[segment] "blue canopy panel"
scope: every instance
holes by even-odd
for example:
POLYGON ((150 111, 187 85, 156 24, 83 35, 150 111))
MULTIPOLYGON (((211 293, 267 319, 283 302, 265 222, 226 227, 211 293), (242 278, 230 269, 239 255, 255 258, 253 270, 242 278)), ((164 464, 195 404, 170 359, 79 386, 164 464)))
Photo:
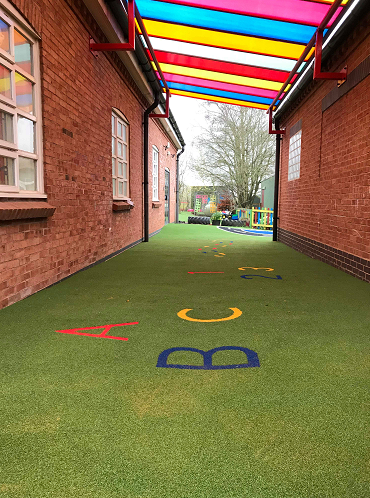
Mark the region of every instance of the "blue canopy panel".
POLYGON ((306 44, 313 35, 315 31, 315 27, 294 23, 230 13, 169 3, 163 3, 153 0, 137 0, 138 7, 143 18, 171 23, 204 28, 224 32, 254 36, 271 39, 288 41, 296 43, 306 44))

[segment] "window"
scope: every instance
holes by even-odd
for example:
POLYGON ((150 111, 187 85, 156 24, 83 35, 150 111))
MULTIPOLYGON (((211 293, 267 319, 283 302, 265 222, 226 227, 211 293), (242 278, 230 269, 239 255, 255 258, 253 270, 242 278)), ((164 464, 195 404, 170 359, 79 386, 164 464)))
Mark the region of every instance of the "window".
POLYGON ((159 153, 158 149, 154 146, 153 147, 153 158, 152 165, 153 185, 153 201, 158 201, 159 199, 158 178, 158 170, 159 172, 158 163, 159 153))
POLYGON ((11 17, 0 8, 0 193, 2 197, 8 195, 26 197, 37 196, 43 192, 43 181, 41 139, 41 113, 39 59, 37 39, 22 27, 15 18, 11 17))
POLYGON ((115 110, 112 114, 112 175, 113 197, 121 199, 129 199, 129 165, 128 160, 129 156, 128 145, 129 135, 128 124, 121 113, 115 110))
POLYGON ((298 179, 300 176, 300 169, 301 147, 301 120, 290 129, 289 155, 288 176, 288 181, 298 179))

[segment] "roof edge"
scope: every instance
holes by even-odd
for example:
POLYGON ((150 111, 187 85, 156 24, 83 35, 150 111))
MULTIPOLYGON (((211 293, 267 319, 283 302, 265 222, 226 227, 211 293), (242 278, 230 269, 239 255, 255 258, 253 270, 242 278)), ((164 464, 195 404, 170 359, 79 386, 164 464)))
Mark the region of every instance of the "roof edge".
MULTIPOLYGON (((325 61, 331 53, 334 50, 340 45, 348 33, 356 24, 368 5, 368 0, 353 0, 346 10, 344 10, 342 15, 338 18, 326 35, 324 39, 323 46, 322 61, 325 61)), ((297 99, 302 91, 313 81, 313 68, 314 56, 305 64, 300 77, 296 81, 284 99, 275 112, 274 119, 279 120, 287 108, 288 105, 292 105, 297 99)))
MULTIPOLYGON (((160 103, 165 109, 165 98, 158 78, 146 53, 145 48, 140 37, 136 33, 136 40, 134 53, 144 76, 149 84, 153 93, 153 100, 155 93, 160 93, 160 103)), ((116 20, 120 26, 126 38, 128 34, 128 21, 122 0, 106 0, 109 7, 116 20)), ((185 142, 175 119, 170 109, 169 117, 168 120, 178 140, 182 147, 185 147, 185 142)))

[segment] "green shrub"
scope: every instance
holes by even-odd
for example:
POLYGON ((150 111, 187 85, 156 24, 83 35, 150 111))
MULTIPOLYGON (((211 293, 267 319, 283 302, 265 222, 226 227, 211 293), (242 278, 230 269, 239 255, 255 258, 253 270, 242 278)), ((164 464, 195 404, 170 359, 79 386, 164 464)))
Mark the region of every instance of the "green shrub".
POLYGON ((216 220, 221 220, 223 216, 222 212, 218 211, 214 213, 211 216, 211 221, 216 220))

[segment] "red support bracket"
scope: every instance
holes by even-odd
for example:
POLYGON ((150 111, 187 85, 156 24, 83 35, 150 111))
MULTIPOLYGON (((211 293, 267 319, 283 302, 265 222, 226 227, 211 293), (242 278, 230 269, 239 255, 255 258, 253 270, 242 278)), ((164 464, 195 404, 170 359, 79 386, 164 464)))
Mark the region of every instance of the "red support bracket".
POLYGON ((159 114, 153 113, 149 114, 149 117, 152 118, 168 118, 169 116, 169 103, 170 93, 168 89, 166 89, 166 104, 165 113, 163 114, 159 114))
POLYGON ((275 134, 284 135, 286 134, 286 130, 285 129, 279 130, 273 130, 272 125, 272 108, 271 106, 268 110, 269 120, 269 134, 275 134))
POLYGON ((347 68, 345 68, 339 72, 327 72, 325 73, 321 72, 322 54, 323 29, 318 28, 316 34, 315 54, 313 79, 316 80, 322 79, 333 80, 337 80, 342 81, 347 79, 347 68))
POLYGON ((118 50, 127 51, 135 51, 135 37, 136 33, 135 26, 135 0, 128 0, 128 43, 95 43, 91 37, 90 40, 90 51, 94 52, 99 51, 114 51, 118 50))

